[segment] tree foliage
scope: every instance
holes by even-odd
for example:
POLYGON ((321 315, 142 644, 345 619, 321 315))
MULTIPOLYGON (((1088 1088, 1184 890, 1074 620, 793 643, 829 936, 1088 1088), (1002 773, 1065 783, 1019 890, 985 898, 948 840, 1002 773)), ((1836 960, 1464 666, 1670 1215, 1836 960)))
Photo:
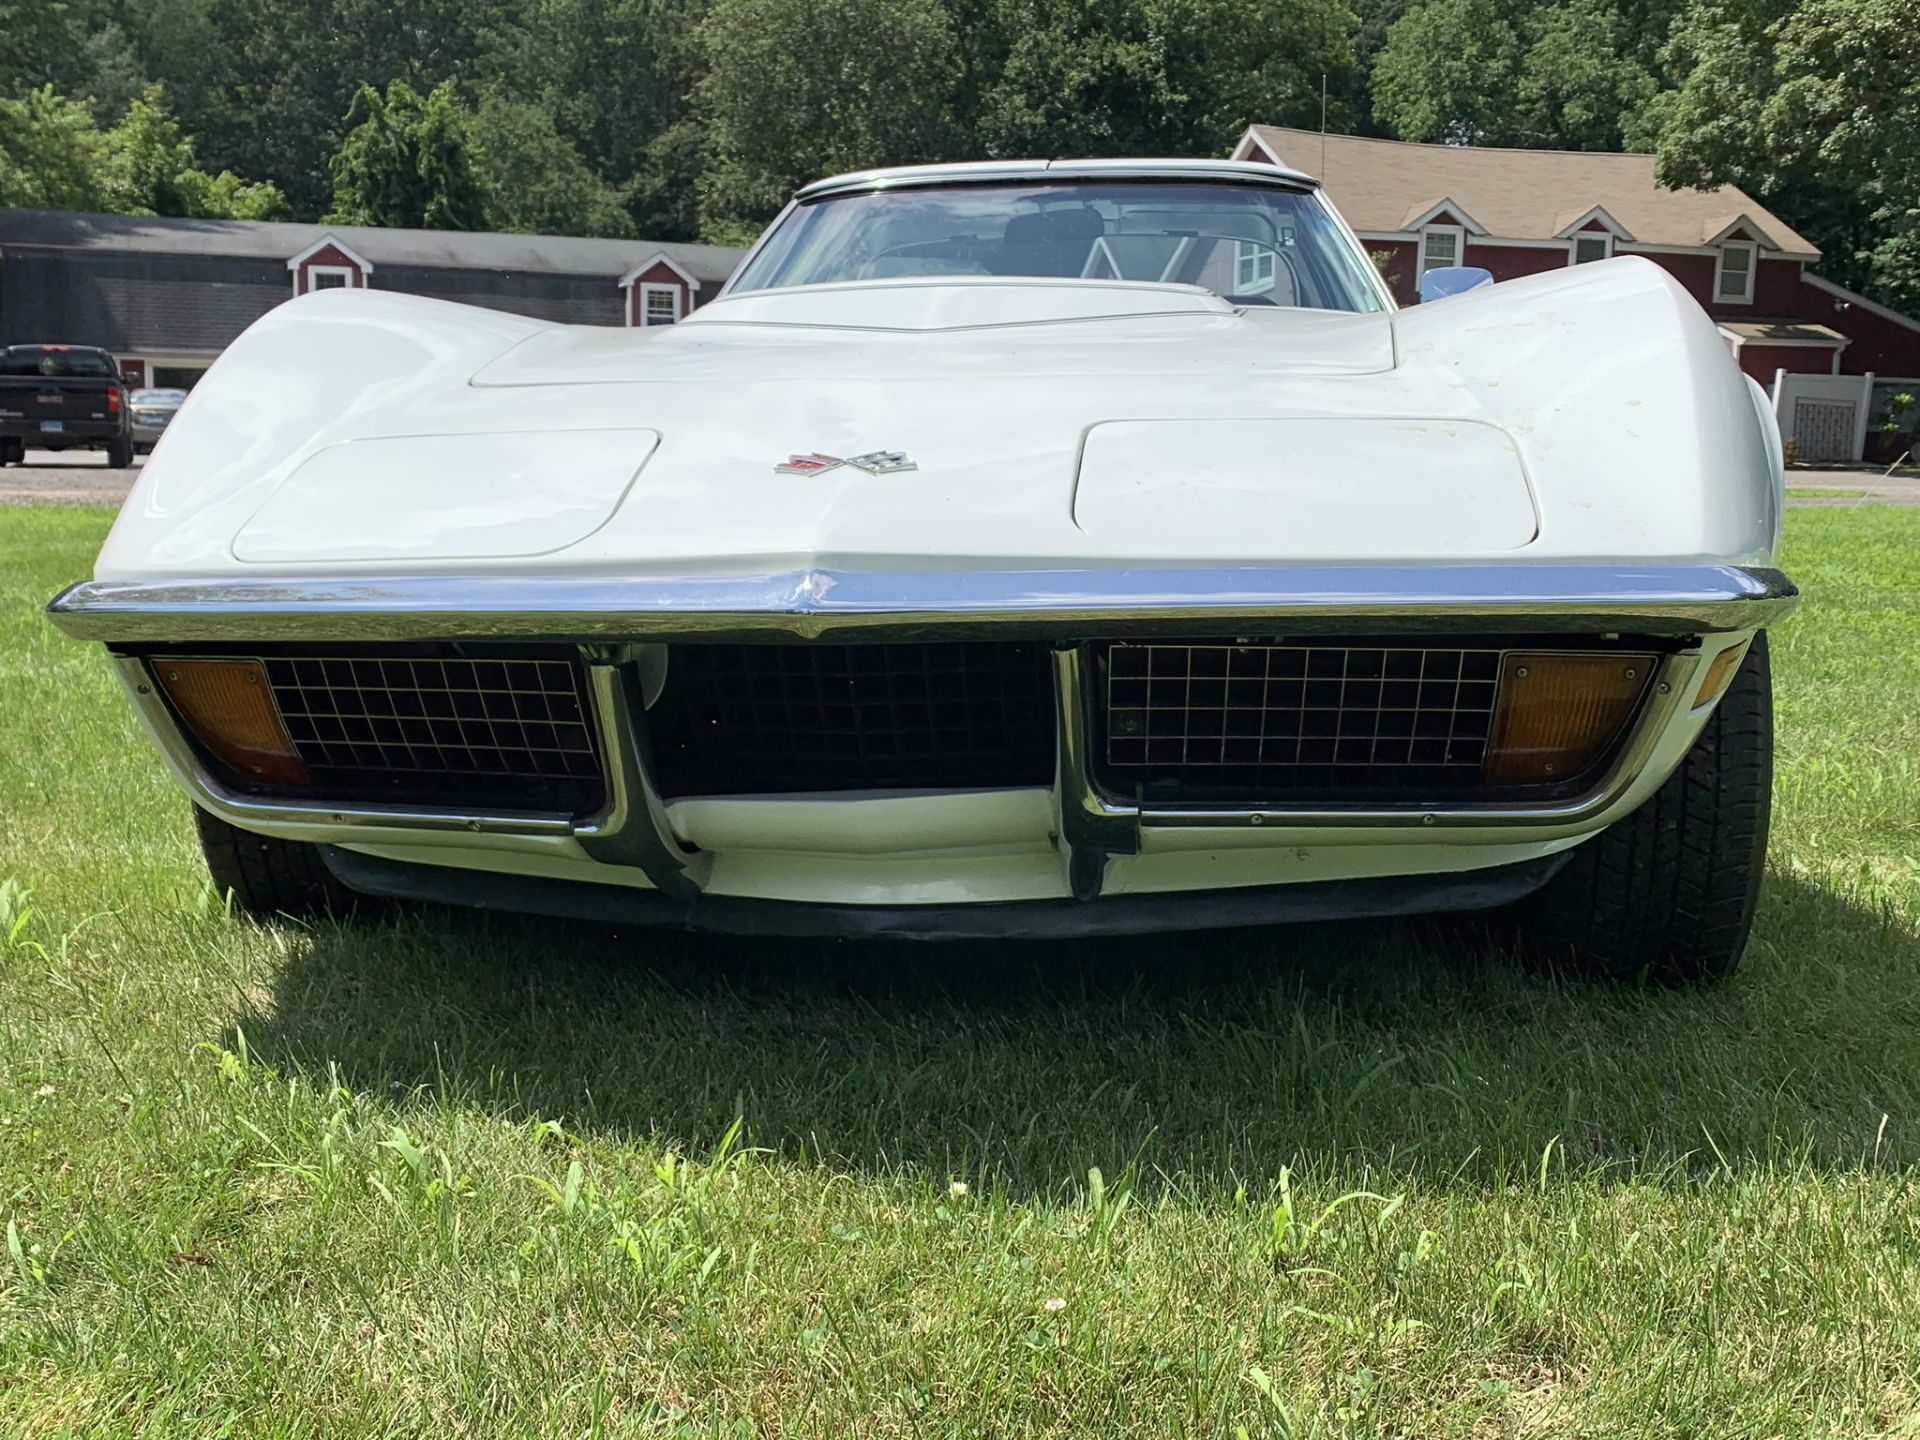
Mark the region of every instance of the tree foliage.
POLYGON ((698 91, 706 133, 706 167, 699 184, 702 222, 711 230, 775 212, 799 182, 831 173, 950 154, 957 143, 948 119, 956 59, 955 36, 938 0, 716 0, 699 27, 697 39, 706 70, 698 91))
POLYGON ((1428 0, 1394 22, 1373 71, 1373 113, 1401 138, 1452 143, 1615 151, 1648 141, 1644 110, 1660 88, 1656 76, 1636 57, 1633 26, 1609 0, 1565 0, 1533 7, 1510 0, 1428 0))
POLYGON ((19 100, 0 100, 0 205, 133 214, 212 218, 271 219, 284 212, 284 199, 271 183, 249 183, 227 171, 213 176, 195 165, 194 147, 168 109, 160 86, 149 86, 111 129, 101 132, 88 105, 59 97, 47 86, 19 100))
POLYGON ((1668 60, 1680 82, 1660 107, 1660 176, 1667 184, 1740 184, 1787 215, 1824 251, 1823 271, 1910 310, 1920 309, 1920 26, 1908 0, 1704 0, 1689 12, 1669 45, 1668 60))
POLYGON ((487 225, 487 206, 469 154, 471 116, 449 83, 437 86, 424 97, 405 81, 391 81, 384 95, 369 85, 359 88, 346 116, 350 128, 331 164, 334 201, 328 220, 339 224, 472 231, 487 225))
POLYGON ((296 217, 675 239, 749 237, 801 182, 823 173, 902 161, 1120 153, 1221 154, 1248 122, 1318 125, 1323 103, 1330 128, 1444 143, 1587 149, 1654 148, 1669 183, 1737 182, 1772 204, 1825 249, 1830 274, 1901 304, 1920 305, 1920 214, 1915 0, 0 0, 0 194, 21 203, 108 206, 161 213, 252 213, 279 201, 296 217))

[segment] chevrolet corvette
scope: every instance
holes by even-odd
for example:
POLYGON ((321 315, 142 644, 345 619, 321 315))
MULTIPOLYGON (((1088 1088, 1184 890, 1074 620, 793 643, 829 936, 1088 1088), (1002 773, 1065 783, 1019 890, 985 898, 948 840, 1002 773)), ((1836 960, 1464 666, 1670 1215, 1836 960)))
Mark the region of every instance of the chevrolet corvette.
POLYGON ((147 732, 191 799, 214 882, 253 913, 349 912, 356 896, 394 897, 762 934, 1040 937, 1441 911, 1497 911, 1521 954, 1584 975, 1696 982, 1729 974, 1745 946, 1763 866, 1773 759, 1766 630, 1797 598, 1775 561, 1783 501, 1782 456, 1771 412, 1693 299, 1649 261, 1622 256, 1398 308, 1365 249, 1312 178, 1270 166, 1206 161, 1052 161, 889 169, 819 181, 794 197, 715 299, 672 327, 567 326, 377 290, 333 290, 284 303, 237 339, 178 411, 85 580, 51 601, 53 623, 105 648, 147 732))

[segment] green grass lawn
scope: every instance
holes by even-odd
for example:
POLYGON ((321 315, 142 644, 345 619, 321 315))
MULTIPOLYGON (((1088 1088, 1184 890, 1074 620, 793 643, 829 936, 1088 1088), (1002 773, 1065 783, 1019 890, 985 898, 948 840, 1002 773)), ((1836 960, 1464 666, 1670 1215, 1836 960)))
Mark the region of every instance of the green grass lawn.
POLYGON ((1774 637, 1781 754, 1769 875, 1745 971, 1710 993, 1648 993, 1535 980, 1494 957, 1426 947, 1406 926, 1351 925, 1095 943, 938 948, 721 939, 432 913, 368 928, 261 927, 228 917, 204 881, 186 813, 93 649, 60 639, 38 612, 57 585, 85 573, 109 517, 102 511, 0 510, 0 1378, 0 1436, 194 1436, 1855 1436, 1920 1430, 1920 510, 1794 510, 1786 560, 1809 600, 1774 637))
POLYGON ((1787 498, 1811 498, 1852 499, 1865 497, 1871 492, 1860 488, 1813 486, 1788 486, 1785 492, 1787 498))

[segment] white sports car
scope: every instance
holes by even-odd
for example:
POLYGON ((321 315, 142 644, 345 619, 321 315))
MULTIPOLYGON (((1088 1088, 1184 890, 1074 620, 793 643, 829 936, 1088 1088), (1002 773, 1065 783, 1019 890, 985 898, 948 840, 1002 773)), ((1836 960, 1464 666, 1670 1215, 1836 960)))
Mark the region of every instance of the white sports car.
POLYGON ((575 328, 390 293, 337 290, 286 303, 239 338, 189 398, 115 524, 94 573, 50 605, 62 630, 107 645, 135 706, 194 802, 212 875, 247 910, 298 912, 368 894, 767 933, 1043 936, 1506 907, 1524 953, 1588 973, 1698 980, 1730 972, 1744 947, 1762 867, 1772 766, 1765 630, 1797 593, 1774 565, 1784 486, 1774 421, 1702 312, 1659 267, 1626 257, 1398 311, 1363 248, 1309 177, 1251 163, 1089 161, 948 166, 863 173, 810 185, 773 224, 717 299, 670 329, 575 328))

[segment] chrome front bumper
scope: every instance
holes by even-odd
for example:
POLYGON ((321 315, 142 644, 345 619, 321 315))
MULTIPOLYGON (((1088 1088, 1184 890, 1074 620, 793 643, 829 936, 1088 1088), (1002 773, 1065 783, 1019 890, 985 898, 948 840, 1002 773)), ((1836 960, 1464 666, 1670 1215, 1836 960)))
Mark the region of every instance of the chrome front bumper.
POLYGON ((1537 565, 891 575, 815 572, 750 580, 402 579, 75 585, 49 605, 52 620, 69 635, 121 644, 148 642, 524 638, 584 645, 609 800, 597 815, 404 809, 385 805, 269 800, 230 791, 202 765, 137 658, 119 657, 121 678, 175 773, 204 807, 241 828, 324 827, 341 843, 390 843, 467 833, 571 840, 594 861, 639 872, 662 894, 684 900, 704 892, 712 859, 679 840, 651 777, 637 673, 618 641, 665 637, 801 639, 832 632, 845 638, 1030 633, 1053 637, 1057 724, 1056 837, 1071 894, 1086 901, 1101 895, 1110 857, 1136 855, 1154 832, 1262 832, 1276 843, 1299 831, 1387 831, 1467 839, 1535 833, 1546 839, 1616 819, 1688 713, 1703 660, 1725 641, 1768 625, 1793 607, 1798 593, 1781 572, 1733 567, 1611 567, 1537 565), (1089 773, 1093 717, 1086 635, 1364 632, 1387 627, 1397 632, 1518 631, 1704 638, 1663 657, 1645 708, 1609 769, 1589 793, 1565 801, 1313 809, 1218 806, 1144 809, 1101 794, 1089 773))
POLYGON ((578 577, 569 575, 365 577, 82 582, 61 593, 47 607, 53 623, 74 638, 119 642, 474 639, 617 640, 667 636, 700 639, 919 638, 968 633, 1119 638, 1155 634, 1231 634, 1275 627, 1306 635, 1390 623, 1397 631, 1455 631, 1464 627, 1667 635, 1760 629, 1793 607, 1798 592, 1779 570, 1725 565, 1581 565, 1549 564, 1439 566, 1385 565, 1026 571, 857 572, 816 569, 761 576, 578 577))

